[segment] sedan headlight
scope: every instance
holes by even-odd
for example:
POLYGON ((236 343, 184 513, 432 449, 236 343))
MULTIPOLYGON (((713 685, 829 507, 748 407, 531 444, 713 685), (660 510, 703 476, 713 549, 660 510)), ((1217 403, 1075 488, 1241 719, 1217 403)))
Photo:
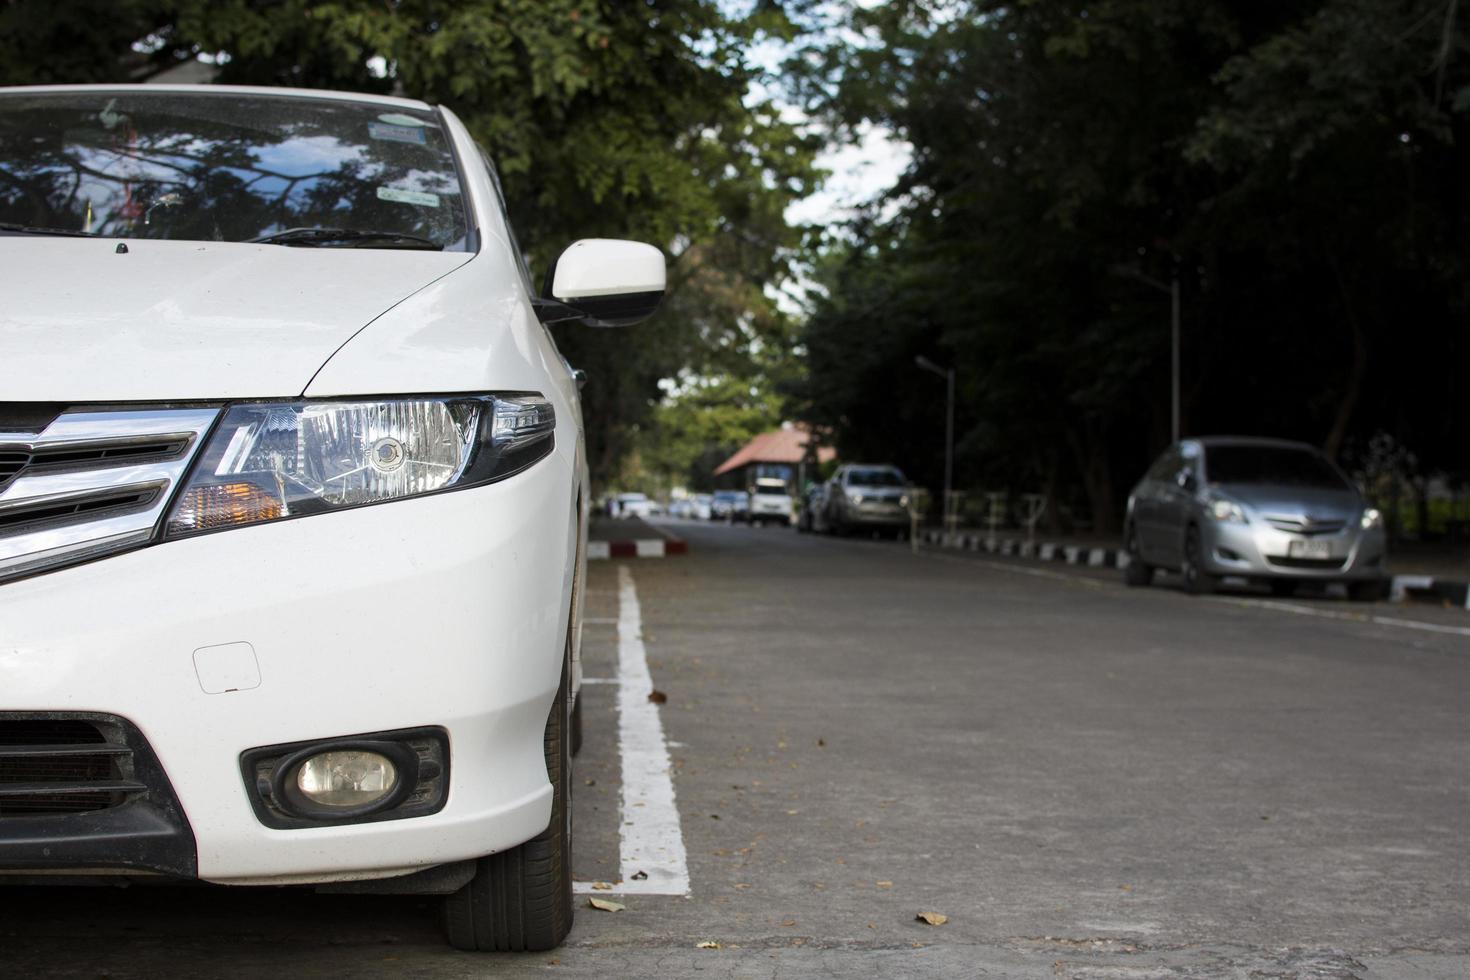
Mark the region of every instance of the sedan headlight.
POLYGON ((899 507, 906 509, 909 507, 910 499, 907 495, 901 495, 898 499, 898 503, 899 507))
POLYGON ((862 494, 857 492, 849 492, 847 495, 850 503, 854 505, 859 505, 863 502, 864 498, 862 494))
POLYGON ((1369 507, 1363 511, 1360 522, 1362 529, 1367 530, 1373 529, 1382 526, 1383 522, 1383 517, 1381 512, 1377 508, 1369 507))
POLYGON ((511 475, 549 454, 553 446, 554 410, 540 395, 497 395, 493 396, 359 401, 305 401, 271 404, 244 404, 231 406, 203 453, 166 524, 167 535, 176 536, 388 501, 491 482, 511 475))
POLYGON ((1210 512, 1214 519, 1223 523, 1234 523, 1247 524, 1248 521, 1242 507, 1235 501, 1220 497, 1215 497, 1210 500, 1210 512))

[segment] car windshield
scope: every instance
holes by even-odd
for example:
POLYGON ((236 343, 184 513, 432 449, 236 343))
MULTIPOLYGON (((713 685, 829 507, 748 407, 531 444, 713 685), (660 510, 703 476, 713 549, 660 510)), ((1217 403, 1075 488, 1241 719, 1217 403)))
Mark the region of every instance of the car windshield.
POLYGON ((466 249, 467 235, 460 180, 449 143, 433 112, 370 102, 253 94, 101 91, 0 94, 0 226, 12 233, 30 230, 127 238, 246 242, 297 229, 329 229, 376 234, 292 242, 298 244, 466 249), (397 240, 376 233, 409 237, 397 240))
POLYGON ((629 493, 621 495, 620 500, 627 503, 636 503, 647 501, 646 495, 639 493, 629 493))
POLYGON ((847 484, 855 486, 886 487, 901 487, 905 484, 902 474, 892 469, 861 469, 849 471, 847 484))
POLYGON ((783 487, 759 486, 754 489, 756 494, 764 496, 786 496, 788 491, 783 487))
POLYGON ((1336 489, 1347 489, 1344 479, 1326 459, 1310 451, 1286 447, 1236 445, 1208 447, 1205 456, 1205 466, 1209 481, 1214 484, 1264 484, 1336 489))

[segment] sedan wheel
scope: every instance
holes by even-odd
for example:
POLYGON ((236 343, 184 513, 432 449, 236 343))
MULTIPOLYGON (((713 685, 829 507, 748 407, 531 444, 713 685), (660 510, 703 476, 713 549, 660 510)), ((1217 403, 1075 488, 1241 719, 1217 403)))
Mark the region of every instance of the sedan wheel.
POLYGON ((1186 591, 1194 595, 1207 595, 1217 590, 1219 582, 1219 577, 1210 573, 1203 568, 1203 547, 1198 527, 1190 527, 1186 536, 1184 554, 1183 576, 1186 591))

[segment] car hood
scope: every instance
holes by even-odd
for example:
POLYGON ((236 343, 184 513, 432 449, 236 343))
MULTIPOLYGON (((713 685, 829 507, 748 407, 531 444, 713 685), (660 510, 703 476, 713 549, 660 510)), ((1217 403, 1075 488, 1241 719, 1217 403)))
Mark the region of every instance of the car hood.
POLYGON ((1239 502, 1262 514, 1267 514, 1350 521, 1360 514, 1364 505, 1358 493, 1352 490, 1257 484, 1220 484, 1217 488, 1239 502))
POLYGON ((405 298, 468 261, 470 254, 403 250, 290 247, 236 243, 130 240, 121 254, 118 240, 0 236, 0 362, 5 368, 0 400, 59 402, 198 400, 297 395, 327 359, 359 330, 405 298))

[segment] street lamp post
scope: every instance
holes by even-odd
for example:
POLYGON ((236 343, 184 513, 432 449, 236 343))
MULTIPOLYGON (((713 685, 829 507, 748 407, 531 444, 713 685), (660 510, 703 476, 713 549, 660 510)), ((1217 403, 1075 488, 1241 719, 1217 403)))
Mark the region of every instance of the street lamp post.
POLYGON ((955 387, 955 371, 953 367, 942 367, 922 355, 915 357, 915 364, 920 368, 945 378, 947 387, 946 444, 943 508, 943 528, 948 531, 951 525, 953 458, 953 438, 955 387))
POLYGON ((1170 295, 1171 301, 1171 443, 1178 443, 1181 432, 1181 373, 1180 352, 1181 310, 1180 284, 1177 272, 1166 282, 1145 274, 1134 266, 1118 266, 1113 269, 1115 274, 1136 280, 1170 295))

